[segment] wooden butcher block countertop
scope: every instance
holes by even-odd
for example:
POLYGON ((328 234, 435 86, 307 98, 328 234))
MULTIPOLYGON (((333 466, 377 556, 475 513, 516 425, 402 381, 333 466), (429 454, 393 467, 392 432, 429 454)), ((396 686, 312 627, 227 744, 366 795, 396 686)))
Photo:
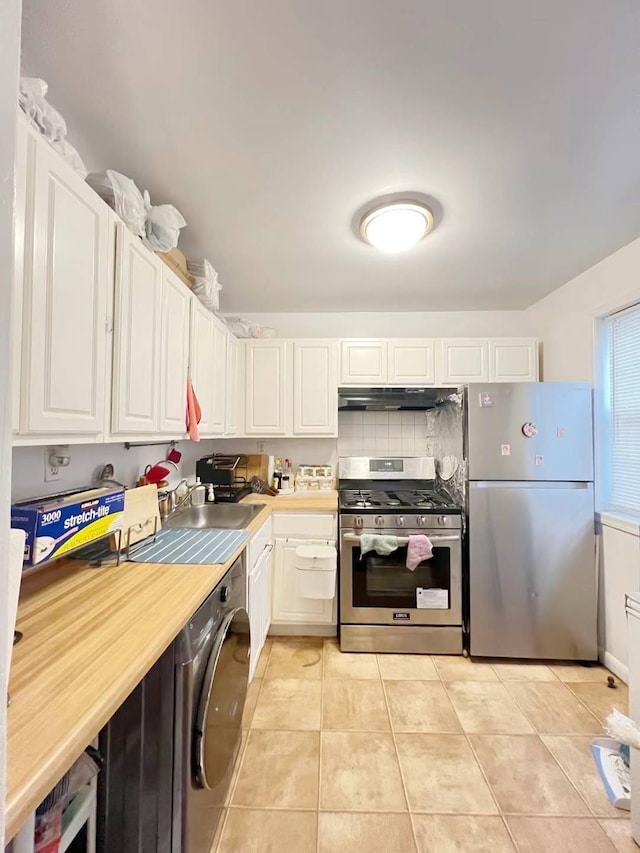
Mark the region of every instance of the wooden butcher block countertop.
POLYGON ((273 511, 336 512, 338 507, 338 494, 335 490, 325 492, 298 492, 288 495, 269 496, 258 494, 252 494, 242 499, 241 503, 264 503, 273 511))
MULTIPOLYGON (((119 567, 92 568, 78 560, 59 561, 23 579, 16 627, 25 635, 14 649, 9 686, 11 701, 8 711, 7 749, 6 840, 10 840, 35 808, 79 756, 156 661, 244 549, 244 543, 224 565, 173 565, 123 562, 119 567)), ((336 511, 337 494, 272 497, 252 495, 244 501, 267 504, 248 526, 251 533, 258 529, 273 510, 300 511, 336 511)))

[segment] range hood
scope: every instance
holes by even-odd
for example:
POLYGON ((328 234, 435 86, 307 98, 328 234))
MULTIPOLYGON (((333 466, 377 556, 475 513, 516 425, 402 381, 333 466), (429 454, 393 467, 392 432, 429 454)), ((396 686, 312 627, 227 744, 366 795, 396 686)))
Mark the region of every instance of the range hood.
POLYGON ((451 393, 451 389, 421 388, 351 388, 338 388, 339 411, 422 411, 434 408, 451 393))

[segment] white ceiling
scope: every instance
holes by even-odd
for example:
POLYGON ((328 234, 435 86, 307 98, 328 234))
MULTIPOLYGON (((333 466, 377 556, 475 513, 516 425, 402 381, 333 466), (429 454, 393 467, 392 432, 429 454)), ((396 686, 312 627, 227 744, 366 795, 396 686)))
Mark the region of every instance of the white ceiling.
POLYGON ((72 138, 92 168, 116 168, 150 191, 155 203, 174 202, 188 221, 180 248, 214 261, 224 286, 222 308, 233 311, 395 311, 521 308, 527 306, 640 234, 640 4, 635 0, 297 0, 158 0, 148 3, 120 0, 24 0, 24 70, 50 82, 49 98, 66 116, 72 138), (412 190, 433 196, 441 206, 435 232, 407 255, 385 256, 359 241, 352 230, 355 212, 380 195, 412 190))

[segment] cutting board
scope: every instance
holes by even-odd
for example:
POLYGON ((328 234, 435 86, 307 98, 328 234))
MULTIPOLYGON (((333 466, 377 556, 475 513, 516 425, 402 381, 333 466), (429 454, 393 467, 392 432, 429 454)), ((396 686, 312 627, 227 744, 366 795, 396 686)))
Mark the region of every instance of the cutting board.
MULTIPOLYGON (((133 545, 154 534, 154 524, 157 524, 157 530, 161 530, 161 524, 158 504, 157 485, 147 485, 125 490, 124 512, 122 524, 122 549, 127 547, 127 531, 130 530, 129 544, 133 545)), ((112 547, 117 547, 117 540, 115 536, 112 540, 112 547)))

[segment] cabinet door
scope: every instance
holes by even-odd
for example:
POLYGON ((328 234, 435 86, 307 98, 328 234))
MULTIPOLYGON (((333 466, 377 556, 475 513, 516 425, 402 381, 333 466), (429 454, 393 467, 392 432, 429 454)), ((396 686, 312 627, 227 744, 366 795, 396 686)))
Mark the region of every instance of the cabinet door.
POLYGON ((160 401, 161 405, 160 432, 173 435, 185 434, 186 428, 186 393, 189 353, 190 311, 191 293, 184 283, 163 264, 162 334, 161 339, 161 358, 162 364, 160 401))
POLYGON ((358 385, 373 386, 386 384, 388 378, 387 351, 387 342, 380 340, 343 340, 341 347, 341 385, 358 385))
POLYGON ((213 401, 214 405, 211 421, 211 431, 217 435, 221 435, 225 432, 227 404, 226 394, 227 384, 227 341, 228 333, 226 327, 219 319, 213 316, 214 360, 214 371, 213 375, 214 389, 213 401))
POLYGON ((337 375, 337 350, 335 341, 327 340, 315 340, 293 343, 294 365, 294 388, 293 393, 294 407, 293 434, 325 436, 337 435, 338 386, 337 375))
POLYGON ((402 340, 390 340, 388 344, 389 374, 388 380, 390 384, 401 385, 435 385, 435 341, 424 339, 404 339, 402 340))
POLYGON ((26 235, 29 247, 25 256, 24 295, 24 326, 20 433, 25 434, 62 433, 96 435, 104 431, 104 413, 107 340, 106 318, 110 253, 113 249, 109 225, 109 209, 97 195, 44 140, 36 140, 30 183, 31 210, 26 235))
POLYGON ((468 338, 466 339, 443 339, 442 344, 442 383, 452 385, 469 382, 488 381, 488 343, 486 339, 478 338, 468 338))
POLYGON ((503 381, 507 382, 530 381, 538 381, 538 360, 537 343, 536 339, 518 338, 498 338, 489 340, 489 381, 503 381))
POLYGON ((212 420, 216 406, 215 397, 214 364, 215 356, 214 330, 213 315, 202 304, 198 299, 191 299, 191 324, 189 372, 202 412, 202 418, 200 424, 200 436, 204 437, 213 433, 212 420))
POLYGON ((289 396, 286 389, 287 375, 287 345, 285 341, 271 340, 267 341, 248 341, 246 347, 246 433, 256 435, 286 435, 288 425, 287 410, 287 403, 289 396))
POLYGON ((251 664, 250 677, 252 678, 269 629, 271 618, 271 591, 272 557, 273 544, 267 544, 256 564, 249 574, 248 579, 248 606, 251 634, 251 664))
POLYGON ((232 334, 227 333, 227 359, 226 372, 227 389, 226 398, 227 402, 226 415, 226 422, 225 435, 234 436, 238 434, 239 414, 239 355, 240 345, 238 341, 232 334))
POLYGON ((114 433, 137 433, 154 434, 159 432, 160 406, 159 395, 160 391, 162 307, 162 261, 146 249, 139 240, 122 224, 117 225, 117 251, 114 324, 114 356, 112 410, 112 428, 114 433))
POLYGON ((304 598, 298 595, 298 585, 297 570, 295 564, 295 552, 297 547, 305 543, 306 539, 276 538, 275 543, 275 553, 273 587, 272 622, 278 622, 331 624, 333 616, 333 599, 329 600, 304 598))
POLYGON ((14 220, 14 269, 12 305, 12 431, 18 433, 20 426, 20 401, 23 334, 23 304, 24 274, 28 175, 33 168, 33 159, 35 155, 35 141, 24 117, 19 113, 16 125, 16 144, 15 167, 16 176, 14 220))

